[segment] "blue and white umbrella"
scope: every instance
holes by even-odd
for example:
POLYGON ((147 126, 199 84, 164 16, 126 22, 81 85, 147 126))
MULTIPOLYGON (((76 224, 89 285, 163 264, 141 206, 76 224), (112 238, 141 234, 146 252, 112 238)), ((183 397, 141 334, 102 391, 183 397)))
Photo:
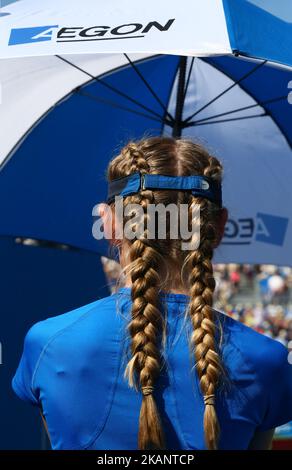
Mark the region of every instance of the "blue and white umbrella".
POLYGON ((0 58, 62 54, 113 53, 159 53, 181 55, 206 56, 214 54, 228 54, 233 53, 249 57, 260 58, 288 65, 292 65, 292 9, 290 0, 179 0, 149 0, 143 3, 132 0, 110 0, 103 2, 96 0, 37 0, 21 0, 1 10, 2 19, 0 33, 0 58))
POLYGON ((0 234, 49 240, 104 253, 104 246, 91 235, 92 207, 106 195, 105 171, 108 161, 129 138, 147 135, 173 135, 198 139, 222 160, 225 168, 223 196, 230 215, 222 245, 216 250, 215 261, 292 265, 291 189, 292 171, 292 107, 287 96, 292 85, 291 11, 290 2, 252 0, 222 1, 217 0, 191 1, 148 1, 147 5, 128 0, 100 2, 88 1, 48 1, 23 0, 2 8, 0 19, 0 82, 2 87, 0 157, 2 163, 0 177, 0 234))

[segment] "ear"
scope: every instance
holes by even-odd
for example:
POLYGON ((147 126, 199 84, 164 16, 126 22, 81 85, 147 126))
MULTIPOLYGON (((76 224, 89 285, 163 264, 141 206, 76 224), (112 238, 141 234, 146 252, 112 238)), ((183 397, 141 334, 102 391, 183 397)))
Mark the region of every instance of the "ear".
POLYGON ((224 235, 224 231, 226 223, 228 219, 228 212, 227 208, 223 207, 221 211, 221 214, 218 226, 218 236, 217 241, 215 245, 216 248, 220 243, 224 235))
POLYGON ((115 217, 115 211, 108 205, 104 203, 100 203, 98 207, 98 214, 99 216, 102 220, 104 235, 105 239, 107 239, 111 245, 120 246, 122 241, 123 240, 117 239, 116 240, 115 233, 116 222, 115 217))

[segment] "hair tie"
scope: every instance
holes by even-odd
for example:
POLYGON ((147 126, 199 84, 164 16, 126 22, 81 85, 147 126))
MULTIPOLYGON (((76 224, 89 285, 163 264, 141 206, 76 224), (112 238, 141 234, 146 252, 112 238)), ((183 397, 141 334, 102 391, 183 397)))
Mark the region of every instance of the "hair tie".
POLYGON ((154 390, 154 387, 152 386, 143 386, 142 388, 142 392, 144 396, 146 396, 152 394, 154 390))
POLYGON ((215 395, 213 394, 209 394, 211 395, 205 395, 204 397, 204 401, 205 405, 209 405, 214 406, 215 404, 215 395))

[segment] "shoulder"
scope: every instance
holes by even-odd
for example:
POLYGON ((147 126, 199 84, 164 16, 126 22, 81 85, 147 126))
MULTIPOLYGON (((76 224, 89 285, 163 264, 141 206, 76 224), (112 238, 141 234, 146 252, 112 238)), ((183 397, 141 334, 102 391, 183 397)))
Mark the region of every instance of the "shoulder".
POLYGON ((227 365, 227 372, 230 376, 235 387, 232 404, 233 409, 236 415, 244 416, 244 420, 251 420, 259 431, 266 431, 286 423, 292 419, 292 365, 289 361, 288 349, 279 342, 261 334, 231 318, 221 314, 223 329, 223 365, 227 365))
POLYGON ((37 354, 41 354, 42 351, 46 346, 64 333, 77 328, 81 335, 82 332, 82 328, 88 328, 90 327, 89 323, 93 323, 98 326, 98 330, 100 331, 100 327, 104 327, 113 320, 116 304, 117 296, 113 294, 67 312, 62 314, 47 318, 32 325, 25 337, 25 345, 28 345, 37 354))
POLYGON ((241 363, 243 368, 249 369, 264 380, 269 380, 276 376, 279 371, 281 372, 282 368, 287 366, 288 360, 288 349, 279 342, 258 332, 238 321, 228 316, 221 312, 218 312, 223 331, 223 353, 228 363, 235 366, 241 363))
POLYGON ((56 366, 58 370, 65 369, 70 371, 72 367, 77 371, 85 367, 89 359, 94 356, 99 358, 104 357, 105 359, 111 356, 112 351, 116 349, 116 335, 118 320, 123 316, 117 316, 118 308, 117 295, 114 294, 59 315, 35 323, 28 331, 25 337, 22 355, 15 374, 12 380, 12 387, 19 397, 36 405, 39 403, 38 380, 40 376, 47 385, 47 372, 56 366))

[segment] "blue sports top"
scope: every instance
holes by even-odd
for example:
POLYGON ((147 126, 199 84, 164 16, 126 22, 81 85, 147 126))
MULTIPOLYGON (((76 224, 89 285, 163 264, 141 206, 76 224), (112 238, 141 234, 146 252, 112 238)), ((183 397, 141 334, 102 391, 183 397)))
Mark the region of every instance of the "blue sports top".
MULTIPOLYGON (((67 313, 38 322, 31 327, 25 338, 23 354, 12 382, 13 389, 20 398, 42 408, 47 424, 53 449, 137 449, 138 423, 142 394, 129 387, 123 376, 125 366, 129 358, 129 339, 126 327, 131 317, 131 289, 125 286, 113 294, 67 313)), ((288 361, 288 351, 282 344, 263 335, 217 311, 223 333, 221 352, 227 374, 226 382, 216 392, 216 408, 221 428, 220 449, 247 449, 255 430, 265 431, 292 420, 292 366, 288 361)), ((160 296, 165 309, 161 312, 166 318, 167 336, 164 352, 165 365, 156 383, 154 393, 163 424, 168 449, 204 449, 203 415, 204 404, 188 343, 192 328, 190 320, 185 311, 189 299, 188 295, 162 292, 160 296)))

